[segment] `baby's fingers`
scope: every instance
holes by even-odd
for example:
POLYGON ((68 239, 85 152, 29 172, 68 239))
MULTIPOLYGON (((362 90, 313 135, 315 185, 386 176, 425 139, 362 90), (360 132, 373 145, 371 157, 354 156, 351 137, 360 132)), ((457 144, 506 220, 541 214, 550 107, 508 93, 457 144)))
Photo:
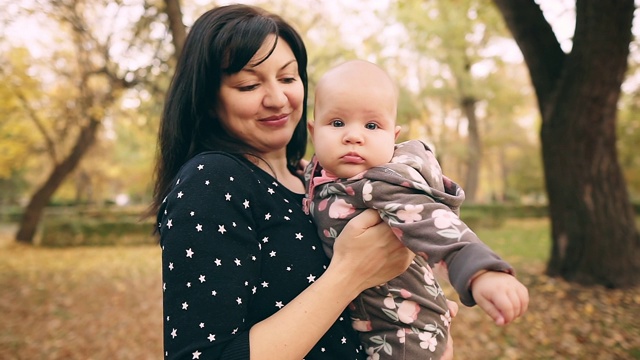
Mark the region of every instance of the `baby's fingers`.
POLYGON ((528 307, 528 302, 529 300, 527 288, 523 286, 517 286, 512 290, 506 292, 506 303, 497 306, 501 311, 505 321, 504 324, 508 324, 525 313, 528 307))
POLYGON ((493 319, 496 324, 500 326, 505 324, 505 318, 495 302, 492 302, 497 299, 493 299, 483 296, 477 296, 476 301, 477 305, 484 310, 486 314, 493 319))

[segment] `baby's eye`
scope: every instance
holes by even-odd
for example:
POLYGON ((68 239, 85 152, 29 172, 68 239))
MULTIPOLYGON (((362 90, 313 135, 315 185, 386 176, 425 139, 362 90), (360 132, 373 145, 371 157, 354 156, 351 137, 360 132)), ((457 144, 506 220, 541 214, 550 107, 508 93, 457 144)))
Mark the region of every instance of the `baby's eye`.
POLYGON ((338 119, 335 119, 331 121, 331 125, 334 127, 340 127, 344 126, 344 122, 343 121, 338 119))
POLYGON ((377 124, 373 123, 367 123, 365 126, 366 129, 370 130, 374 130, 379 128, 377 124))

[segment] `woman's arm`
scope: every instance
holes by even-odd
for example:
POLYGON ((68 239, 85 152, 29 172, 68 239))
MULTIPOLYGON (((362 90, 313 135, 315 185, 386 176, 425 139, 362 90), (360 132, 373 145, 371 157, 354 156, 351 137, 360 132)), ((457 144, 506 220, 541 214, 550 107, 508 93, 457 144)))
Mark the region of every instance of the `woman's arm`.
POLYGON ((349 222, 336 241, 334 248, 334 255, 326 272, 316 281, 292 301, 275 314, 253 326, 249 332, 251 359, 302 359, 336 320, 352 300, 363 290, 390 280, 406 270, 415 255, 400 243, 388 226, 382 223, 376 211, 368 210, 349 222))

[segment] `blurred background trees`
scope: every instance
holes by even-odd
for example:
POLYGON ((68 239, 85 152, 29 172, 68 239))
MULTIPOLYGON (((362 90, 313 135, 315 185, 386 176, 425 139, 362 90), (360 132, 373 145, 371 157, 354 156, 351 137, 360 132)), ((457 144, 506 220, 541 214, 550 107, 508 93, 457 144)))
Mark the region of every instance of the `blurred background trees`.
MULTIPOLYGON (((576 49, 590 49, 592 39, 586 33, 574 35, 577 1, 533 0, 513 2, 481 0, 331 1, 328 0, 247 1, 278 13, 295 24, 305 39, 309 50, 311 91, 317 78, 333 64, 355 57, 371 60, 387 68, 402 89, 399 122, 403 126, 402 139, 420 139, 433 145, 447 175, 464 186, 469 204, 550 204, 555 250, 559 255, 572 251, 584 260, 584 245, 593 242, 604 245, 615 232, 620 250, 636 257, 640 246, 636 227, 629 223, 631 203, 640 199, 640 121, 638 25, 628 40, 628 68, 618 61, 614 77, 622 83, 619 102, 613 87, 596 96, 608 96, 607 139, 608 148, 618 154, 607 159, 621 172, 615 186, 627 192, 610 207, 606 200, 611 188, 597 187, 600 211, 591 213, 578 192, 567 200, 549 202, 547 193, 557 200, 567 189, 553 181, 584 177, 585 173, 568 167, 568 159, 583 159, 582 146, 571 146, 570 137, 583 137, 583 132, 568 132, 555 139, 556 148, 541 148, 540 131, 554 122, 543 111, 546 97, 571 88, 556 89, 561 74, 570 73, 586 87, 594 79, 575 65, 576 49), (543 31, 521 30, 535 40, 544 35, 545 44, 532 53, 522 52, 522 35, 507 16, 521 9, 526 2, 536 13, 524 17, 547 29, 543 31), (550 87, 537 86, 531 61, 555 55, 565 62, 548 64, 550 87), (572 154, 550 168, 560 150, 572 154), (573 233, 570 248, 560 246, 566 233, 573 233), (574 231, 570 224, 578 224, 583 231, 574 231)), ((4 10, 0 17, 0 161, 0 206, 20 213, 19 241, 31 242, 45 210, 56 205, 78 205, 101 208, 122 205, 145 207, 150 199, 156 129, 164 92, 170 79, 180 43, 194 19, 205 10, 224 1, 179 0, 0 0, 4 10)), ((578 17, 609 13, 627 18, 620 31, 631 28, 633 0, 626 0, 627 8, 617 9, 605 2, 594 12, 577 12, 578 17)), ((562 258, 555 257, 550 268, 560 275, 575 278, 575 273, 564 272, 562 258)), ((607 70, 587 70, 607 80, 607 70)), ((573 101, 574 110, 590 102, 584 99, 573 101)), ((590 9, 591 2, 577 0, 578 8, 590 9)), ((574 114, 588 124, 590 112, 574 114)), ((584 269, 585 264, 569 261, 568 267, 584 269)), ((564 121, 571 121, 573 112, 564 111, 564 121)), ((594 279, 612 286, 610 277, 594 279)), ((584 171, 593 163, 586 157, 584 171)), ((590 142, 601 138, 596 130, 590 142)))

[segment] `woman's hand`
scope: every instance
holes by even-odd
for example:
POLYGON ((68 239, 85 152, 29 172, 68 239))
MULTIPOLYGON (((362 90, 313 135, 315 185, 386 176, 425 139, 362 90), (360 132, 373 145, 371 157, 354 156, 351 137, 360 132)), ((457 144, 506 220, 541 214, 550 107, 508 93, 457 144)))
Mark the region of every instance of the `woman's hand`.
POLYGON ((304 159, 301 159, 298 164, 295 170, 296 170, 296 174, 302 177, 304 176, 304 173, 306 168, 309 163, 309 161, 304 159))
MULTIPOLYGON (((440 360, 453 360, 454 354, 453 339, 451 333, 451 325, 449 328, 448 336, 447 347, 440 360)), ((458 309, 458 304, 450 300, 447 300, 447 304, 449 309, 452 320, 457 315, 458 309)))
POLYGON ((339 268, 347 279, 354 282, 354 297, 365 289, 381 284, 401 274, 407 269, 415 255, 401 243, 393 233, 388 225, 382 222, 377 211, 369 209, 354 218, 349 222, 336 240, 334 246, 334 252, 330 267, 339 268))

